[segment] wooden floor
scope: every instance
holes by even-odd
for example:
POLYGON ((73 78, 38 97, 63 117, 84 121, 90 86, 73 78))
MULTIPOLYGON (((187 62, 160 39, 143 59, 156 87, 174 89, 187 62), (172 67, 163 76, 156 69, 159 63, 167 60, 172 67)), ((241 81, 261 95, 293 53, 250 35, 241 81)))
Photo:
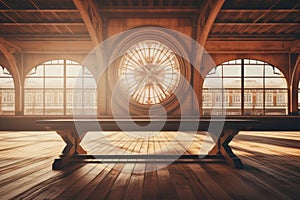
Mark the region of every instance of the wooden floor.
MULTIPOLYGON (((124 199, 262 199, 299 199, 300 195, 300 132, 241 132, 231 144, 235 153, 241 157, 245 165, 244 170, 237 170, 222 162, 176 162, 159 170, 145 173, 138 173, 141 169, 146 170, 153 168, 158 163, 132 162, 127 164, 120 162, 105 164, 98 163, 74 164, 61 171, 51 171, 52 160, 59 155, 65 145, 55 132, 0 132, 0 199, 124 199)), ((94 139, 98 137, 93 133, 83 142, 91 151, 112 152, 112 146, 132 152, 151 152, 166 146, 175 133, 162 133, 150 138, 137 139, 119 132, 109 132, 104 134, 110 144, 109 146, 94 139)), ((195 143, 190 146, 189 154, 199 151, 199 145, 195 143)), ((196 140, 201 141, 204 137, 200 134, 196 140)), ((169 150, 174 147, 169 145, 169 150)))

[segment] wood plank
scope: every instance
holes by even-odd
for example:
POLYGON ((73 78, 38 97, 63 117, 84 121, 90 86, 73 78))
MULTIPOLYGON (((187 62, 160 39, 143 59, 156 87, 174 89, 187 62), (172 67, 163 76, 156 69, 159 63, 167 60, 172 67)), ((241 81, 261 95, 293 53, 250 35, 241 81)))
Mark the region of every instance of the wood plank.
MULTIPOLYGON (((237 170, 230 167, 226 164, 217 162, 201 163, 188 162, 173 163, 164 167, 161 163, 133 163, 107 163, 103 164, 98 162, 82 164, 74 163, 62 171, 51 171, 51 165, 53 159, 61 150, 63 143, 54 132, 0 132, 0 146, 4 150, 0 152, 0 194, 2 199, 88 199, 188 199, 227 199, 254 198, 259 199, 263 198, 280 199, 297 199, 300 194, 299 188, 300 176, 300 161, 298 144, 300 140, 299 132, 263 132, 242 132, 232 141, 231 145, 235 153, 243 159, 245 166, 245 170, 237 170), (135 173, 145 168, 146 173, 135 173), (158 170, 153 170, 157 167, 163 167, 158 170)), ((172 153, 182 150, 183 144, 178 139, 173 143, 176 133, 167 133, 161 132, 154 136, 142 138, 135 138, 121 132, 109 132, 103 135, 97 134, 93 137, 87 137, 87 143, 92 150, 114 154, 122 152, 147 153, 160 152, 163 148, 165 153, 172 153), (112 144, 117 147, 113 149, 112 144), (107 141, 102 140, 106 137, 107 141)), ((198 142, 203 140, 203 135, 198 134, 188 152, 197 152, 200 146, 198 142)), ((121 161, 115 158, 114 162, 121 161)))

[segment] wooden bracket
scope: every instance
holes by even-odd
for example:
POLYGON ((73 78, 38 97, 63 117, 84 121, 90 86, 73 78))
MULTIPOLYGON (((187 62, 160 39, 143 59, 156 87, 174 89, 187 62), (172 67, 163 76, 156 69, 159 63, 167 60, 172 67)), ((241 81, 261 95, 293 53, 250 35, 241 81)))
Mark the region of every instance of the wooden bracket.
POLYGON ((58 130, 57 133, 59 134, 66 144, 66 145, 63 150, 61 156, 60 154, 60 158, 55 159, 54 163, 52 164, 52 168, 53 170, 57 170, 61 169, 66 165, 71 162, 74 155, 81 154, 88 154, 80 144, 81 140, 85 135, 87 133, 82 133, 80 139, 79 135, 76 130, 58 130))
POLYGON ((239 131, 237 130, 223 130, 223 131, 220 137, 215 145, 209 153, 209 155, 222 155, 226 161, 227 163, 236 168, 241 169, 243 168, 243 164, 240 159, 240 158, 235 155, 232 150, 229 144, 234 137, 239 131))

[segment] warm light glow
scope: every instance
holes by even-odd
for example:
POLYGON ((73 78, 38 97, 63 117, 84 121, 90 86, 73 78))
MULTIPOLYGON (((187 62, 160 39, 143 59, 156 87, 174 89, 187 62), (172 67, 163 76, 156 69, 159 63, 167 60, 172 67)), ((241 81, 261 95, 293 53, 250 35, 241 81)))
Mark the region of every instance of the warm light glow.
POLYGON ((86 67, 82 66, 78 63, 70 60, 52 60, 43 63, 32 69, 25 77, 24 96, 24 115, 72 115, 76 113, 85 114, 95 113, 96 108, 96 91, 95 93, 96 83, 92 75, 86 67))
POLYGON ((286 115, 288 106, 287 84, 283 73, 277 68, 267 63, 261 61, 248 59, 239 59, 222 63, 221 65, 217 66, 208 73, 205 79, 202 92, 203 98, 203 114, 207 115, 213 114, 222 115, 286 115), (212 113, 212 108, 214 107, 216 113, 212 113))
POLYGON ((133 45, 124 55, 120 63, 119 70, 119 74, 121 79, 121 83, 127 94, 135 101, 141 104, 156 104, 162 102, 171 96, 178 85, 180 74, 180 69, 177 58, 173 51, 165 45, 157 41, 151 40, 146 40, 133 45))
POLYGON ((15 101, 14 82, 12 76, 7 69, 1 66, 0 67, 0 115, 11 115, 15 114, 15 101))

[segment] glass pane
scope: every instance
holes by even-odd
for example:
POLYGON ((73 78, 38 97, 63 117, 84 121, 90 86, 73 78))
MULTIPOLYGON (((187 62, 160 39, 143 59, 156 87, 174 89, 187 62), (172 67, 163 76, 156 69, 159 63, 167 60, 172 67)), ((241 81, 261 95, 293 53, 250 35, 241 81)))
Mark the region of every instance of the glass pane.
POLYGON ((206 78, 203 84, 203 87, 206 88, 222 88, 222 78, 206 78))
POLYGON ((13 115, 15 110, 15 98, 14 89, 1 89, 0 87, 0 115, 13 115))
POLYGON ((43 83, 44 79, 42 78, 26 78, 25 81, 25 88, 43 88, 43 83))
POLYGON ((206 79, 208 77, 222 77, 222 66, 218 66, 214 68, 206 75, 206 79))
POLYGON ((84 106, 87 107, 94 107, 96 103, 96 95, 95 91, 91 90, 85 90, 84 93, 84 106))
POLYGON ((241 115, 241 90, 229 90, 231 91, 227 91, 227 93, 225 95, 225 100, 224 104, 226 109, 226 115, 241 115))
POLYGON ((264 65, 244 65, 244 73, 245 77, 248 76, 258 76, 262 77, 263 75, 264 65))
POLYGON ((25 89, 24 92, 25 96, 24 103, 25 108, 24 110, 24 114, 30 115, 39 114, 37 115, 42 115, 43 113, 43 90, 39 89, 25 89))
POLYGON ((67 65, 66 68, 66 75, 69 76, 77 77, 78 76, 82 77, 83 75, 83 67, 78 65, 67 65))
POLYGON ((225 113, 223 105, 224 105, 225 98, 223 98, 223 94, 224 90, 216 89, 204 89, 202 94, 203 96, 202 103, 203 101, 203 106, 202 111, 203 115, 224 115, 225 113))
POLYGON ((59 115, 63 114, 63 91, 59 90, 47 90, 45 93, 45 114, 48 115, 59 115))
POLYGON ((268 88, 287 88, 286 82, 284 78, 265 78, 265 87, 268 88))
POLYGON ((244 87, 247 88, 263 88, 263 78, 245 78, 244 81, 244 87))
POLYGON ((56 76, 56 77, 58 76, 63 77, 64 75, 64 69, 63 65, 46 65, 45 68, 45 76, 56 76))
POLYGON ((247 115, 264 115, 264 111, 263 106, 264 104, 263 93, 264 95, 263 90, 252 89, 248 90, 245 90, 244 95, 244 109, 245 107, 244 114, 247 115))
POLYGON ((287 95, 287 90, 274 89, 272 90, 266 90, 265 97, 265 114, 268 115, 286 115, 287 113, 287 104, 288 100, 287 95))
POLYGON ((44 75, 44 69, 43 65, 40 65, 40 66, 33 68, 27 75, 27 77, 34 77, 38 76, 43 77, 44 75))
POLYGON ((93 77, 93 75, 86 66, 84 69, 84 76, 87 77, 93 77))
POLYGON ((12 77, 9 71, 5 68, 0 65, 0 77, 12 77))
POLYGON ((250 60, 248 59, 244 59, 244 64, 250 64, 250 60))
POLYGON ((239 78, 225 78, 223 79, 224 87, 225 88, 241 88, 241 79, 239 78))
POLYGON ((11 78, 0 78, 0 88, 14 88, 14 86, 13 79, 11 78))
POLYGON ((96 83, 94 78, 84 78, 83 82, 84 80, 84 86, 82 87, 87 88, 96 88, 96 83))
POLYGON ((263 64, 261 65, 265 64, 265 62, 257 60, 257 62, 256 60, 257 64, 263 64))
POLYGON ((279 106, 287 106, 288 100, 287 90, 277 90, 276 97, 276 105, 279 106))
POLYGON ((223 76, 236 76, 240 77, 241 75, 241 66, 239 65, 224 65, 223 68, 223 76))
POLYGON ((224 101, 223 105, 226 110, 226 115, 240 115, 241 113, 241 89, 233 89, 229 90, 226 90, 224 94, 224 101))
POLYGON ((202 96, 202 104, 203 108, 208 108, 206 107, 211 108, 213 106, 212 97, 212 92, 214 92, 208 89, 203 89, 202 94, 203 98, 202 96))
POLYGON ((73 98, 73 89, 67 89, 66 92, 66 103, 67 107, 71 107, 72 106, 73 98))
POLYGON ((66 87, 69 88, 82 88, 83 86, 83 82, 82 84, 83 79, 81 78, 67 78, 66 83, 66 87))
POLYGON ((64 79, 62 78, 46 78, 45 81, 45 88, 63 88, 64 86, 64 79))
POLYGON ((266 65, 265 68, 265 76, 267 77, 271 77, 269 76, 274 77, 284 77, 283 73, 277 68, 270 65, 266 65))
POLYGON ((230 60, 232 61, 228 61, 228 64, 236 64, 236 60, 230 60))
POLYGON ((81 90, 73 90, 72 93, 72 105, 70 106, 77 107, 82 107, 83 105, 83 91, 81 90))

